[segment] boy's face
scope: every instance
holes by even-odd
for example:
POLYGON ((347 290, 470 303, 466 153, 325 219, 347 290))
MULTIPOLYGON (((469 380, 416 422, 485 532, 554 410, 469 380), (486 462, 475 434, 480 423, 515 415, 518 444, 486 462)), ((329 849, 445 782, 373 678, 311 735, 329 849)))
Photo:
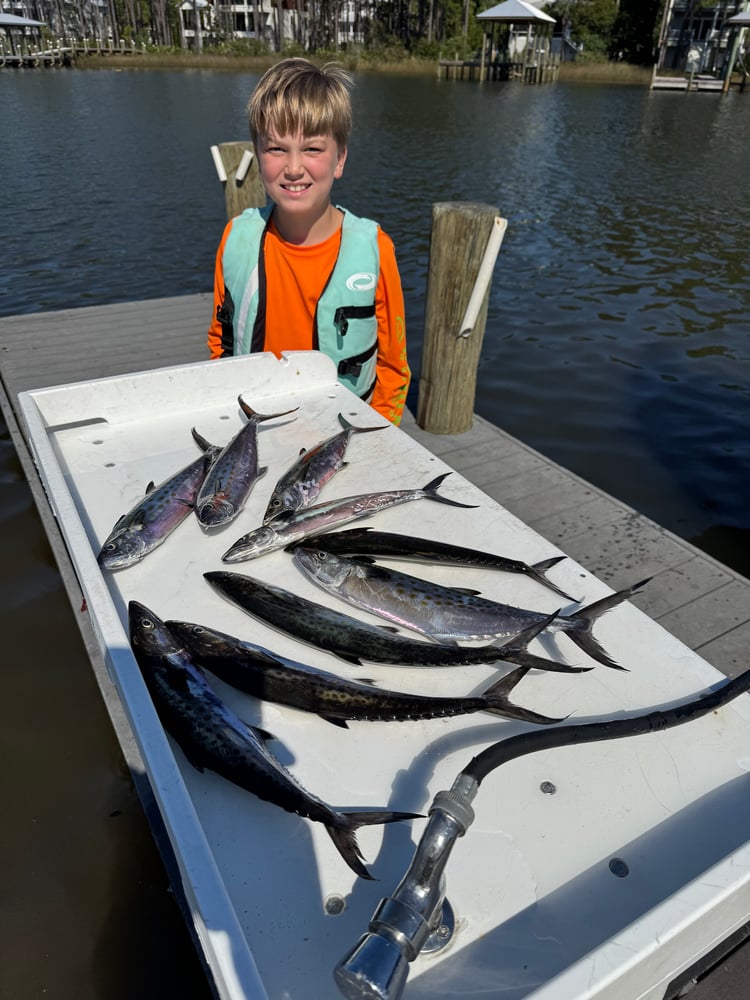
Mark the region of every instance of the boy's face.
POLYGON ((281 211, 302 215, 308 213, 314 215, 324 210, 330 203, 330 193, 335 179, 342 176, 347 153, 346 149, 340 150, 333 136, 281 135, 272 129, 268 133, 258 136, 256 152, 261 179, 268 195, 281 211))

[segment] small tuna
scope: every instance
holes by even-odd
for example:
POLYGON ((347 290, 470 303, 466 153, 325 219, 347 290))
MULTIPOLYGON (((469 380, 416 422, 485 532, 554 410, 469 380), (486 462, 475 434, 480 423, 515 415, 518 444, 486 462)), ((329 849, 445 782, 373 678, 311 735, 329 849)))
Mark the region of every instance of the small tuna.
POLYGON ((132 600, 129 604, 129 628, 131 645, 161 722, 197 770, 209 769, 256 796, 289 812, 323 823, 344 860, 358 876, 367 879, 373 878, 362 862, 355 832, 359 827, 416 818, 419 814, 387 811, 348 812, 338 811, 304 789, 267 747, 268 734, 245 723, 222 701, 209 685, 203 673, 163 621, 142 604, 132 600))
POLYGON ((137 563, 163 542, 174 529, 193 511, 198 492, 213 462, 220 452, 219 448, 210 444, 193 429, 193 437, 205 453, 156 487, 152 481, 148 484, 144 497, 127 513, 121 516, 104 542, 97 556, 98 565, 104 570, 116 570, 129 567, 137 563))
POLYGON ((308 507, 316 500, 324 486, 337 472, 346 467, 344 456, 352 435, 356 433, 366 433, 385 429, 388 425, 373 427, 355 427, 340 412, 338 418, 344 430, 321 442, 310 450, 302 449, 299 457, 277 482, 270 499, 263 520, 264 524, 278 515, 290 514, 302 508, 308 507))
POLYGON ((263 415, 253 410, 240 396, 238 400, 240 407, 248 418, 247 422, 221 451, 212 466, 197 496, 195 507, 197 518, 204 527, 217 527, 231 522, 242 510, 255 484, 267 471, 267 467, 258 467, 257 425, 261 422, 295 412, 297 408, 273 414, 263 415))

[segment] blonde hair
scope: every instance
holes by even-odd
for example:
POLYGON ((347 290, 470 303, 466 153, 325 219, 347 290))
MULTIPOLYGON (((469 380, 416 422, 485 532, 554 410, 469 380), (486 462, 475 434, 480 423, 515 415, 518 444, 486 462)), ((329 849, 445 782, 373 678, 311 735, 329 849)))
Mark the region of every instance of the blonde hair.
POLYGON ((354 83, 348 73, 339 65, 330 62, 319 68, 306 59, 295 57, 282 60, 264 73, 250 98, 247 108, 251 138, 255 143, 258 137, 273 129, 281 135, 301 133, 306 136, 332 136, 341 151, 347 147, 352 125, 352 115, 350 91, 354 83))

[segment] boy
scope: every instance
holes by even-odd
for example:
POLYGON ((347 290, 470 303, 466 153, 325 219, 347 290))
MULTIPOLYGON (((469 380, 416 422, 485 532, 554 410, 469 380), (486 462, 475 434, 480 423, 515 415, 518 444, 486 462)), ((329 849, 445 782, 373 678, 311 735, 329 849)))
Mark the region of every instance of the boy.
POLYGON ((331 203, 333 181, 342 176, 352 122, 349 75, 331 63, 320 69, 302 57, 282 60, 263 75, 248 103, 249 124, 261 178, 271 203, 263 209, 247 209, 227 224, 217 252, 214 289, 214 317, 207 337, 211 358, 262 351, 322 350, 337 363, 339 380, 396 425, 400 422, 410 378, 406 350, 403 296, 393 243, 375 222, 357 217, 331 203))

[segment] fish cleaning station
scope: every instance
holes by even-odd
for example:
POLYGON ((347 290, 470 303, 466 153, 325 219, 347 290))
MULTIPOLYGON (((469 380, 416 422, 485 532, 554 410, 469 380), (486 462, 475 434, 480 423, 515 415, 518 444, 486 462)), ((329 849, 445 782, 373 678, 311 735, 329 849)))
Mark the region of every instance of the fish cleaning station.
MULTIPOLYGON (((492 273, 501 273, 504 221, 494 206, 434 205, 430 279, 418 406, 395 428, 338 382, 334 363, 316 351, 205 360, 211 293, 0 318, 0 401, 123 753, 214 992, 222 1000, 307 1000, 324 997, 445 1000, 483 995, 517 1000, 674 1000, 685 995, 712 1000, 717 965, 747 936, 750 907, 750 581, 473 413, 474 391, 457 373, 477 366, 492 273), (281 629, 281 599, 268 598, 266 618, 242 596, 272 587, 374 627, 384 642, 408 638, 440 653, 488 645, 483 637, 447 646, 351 606, 299 570, 303 559, 282 547, 227 563, 223 556, 261 525, 273 488, 300 455, 343 431, 340 415, 355 429, 380 428, 347 439, 345 461, 315 503, 401 490, 398 503, 361 516, 354 526, 403 535, 504 557, 506 568, 378 556, 375 564, 532 613, 533 630, 506 646, 503 658, 438 666, 376 658, 366 639, 342 659, 349 626, 340 623, 320 646, 281 629), (169 728, 157 709, 163 666, 147 681, 146 635, 171 622, 193 623, 350 682, 374 681, 369 690, 462 701, 455 715, 334 718, 249 694, 216 675, 208 661, 189 683, 209 685, 247 740, 278 761, 287 791, 292 780, 331 812, 301 813, 215 773, 183 730, 169 728), (199 438, 220 451, 249 425, 238 399, 264 418, 253 431, 259 470, 244 508, 231 524, 201 524, 190 506, 164 541, 132 565, 107 569, 98 557, 115 524, 156 485, 200 458, 199 438), (539 719, 472 708, 514 670, 502 697, 539 719), (466 285, 441 284, 440 255, 466 261, 466 285), (357 860, 340 847, 361 811, 357 860), (104 352, 102 330, 118 331, 104 352)), ((247 159, 237 147, 230 175, 247 159)))

